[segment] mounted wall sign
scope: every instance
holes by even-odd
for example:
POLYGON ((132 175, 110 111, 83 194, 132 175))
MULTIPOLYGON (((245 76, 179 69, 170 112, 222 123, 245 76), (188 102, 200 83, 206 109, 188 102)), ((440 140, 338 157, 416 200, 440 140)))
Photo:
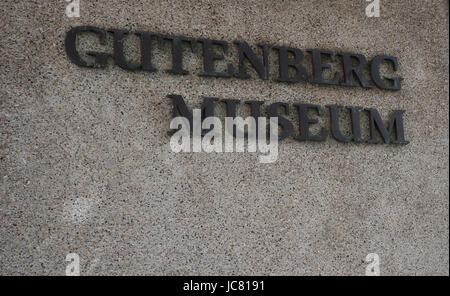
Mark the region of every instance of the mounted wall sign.
MULTIPOLYGON (((128 70, 157 71, 152 62, 153 48, 152 41, 157 40, 160 45, 165 41, 171 43, 172 65, 166 72, 177 75, 185 75, 190 73, 183 66, 183 45, 188 44, 194 54, 198 43, 202 45, 203 71, 198 76, 247 79, 251 77, 246 70, 247 63, 254 68, 260 79, 269 80, 269 50, 275 50, 278 54, 278 64, 279 74, 274 80, 280 82, 290 83, 309 82, 317 84, 348 86, 368 88, 376 87, 388 90, 400 90, 403 78, 383 76, 380 72, 381 63, 391 66, 394 73, 398 69, 398 61, 396 57, 385 55, 374 56, 369 63, 364 55, 351 53, 337 53, 327 50, 312 49, 305 51, 311 56, 312 66, 312 74, 307 73, 304 63, 304 53, 301 49, 260 43, 258 46, 263 54, 259 57, 246 41, 233 41, 239 57, 237 65, 228 62, 225 71, 219 72, 216 68, 216 61, 225 60, 224 54, 229 49, 229 43, 221 40, 201 39, 183 36, 167 35, 142 31, 134 32, 140 39, 140 63, 130 63, 125 56, 123 40, 130 31, 118 29, 106 29, 90 26, 78 26, 68 31, 65 40, 65 48, 70 61, 79 66, 97 68, 105 68, 110 57, 118 67, 128 70), (98 36, 100 45, 106 45, 106 36, 109 32, 113 37, 112 53, 88 51, 87 55, 92 57, 91 61, 82 59, 76 47, 77 36, 82 33, 92 33, 98 36), (333 72, 332 79, 324 79, 323 70, 331 70, 331 65, 323 62, 324 58, 334 61, 338 55, 342 60, 342 75, 333 72), (366 77, 363 72, 369 68, 370 77, 366 77), (221 49, 222 53, 216 51, 221 49)), ((377 130, 384 143, 406 144, 403 128, 403 110, 394 110, 389 125, 385 125, 376 109, 353 106, 346 107, 350 114, 353 134, 345 137, 341 132, 339 125, 339 114, 343 107, 335 105, 326 105, 330 112, 331 135, 340 142, 356 142, 379 143, 376 136, 377 130), (368 111, 369 118, 370 138, 362 140, 360 128, 360 110, 368 111)), ((310 135, 309 125, 317 123, 317 119, 308 118, 308 110, 315 110, 320 117, 324 114, 321 106, 309 104, 293 104, 299 115, 299 135, 296 139, 302 141, 324 141, 328 132, 324 129, 317 135, 310 135)), ((267 106, 268 116, 278 117, 279 126, 283 129, 280 139, 284 139, 292 133, 293 127, 292 123, 278 113, 282 107, 287 115, 289 111, 289 105, 280 101, 267 106)), ((185 117, 192 121, 192 116, 181 95, 168 95, 173 104, 173 115, 185 117)), ((203 118, 213 115, 216 98, 205 98, 202 106, 203 118)), ((226 105, 227 117, 235 117, 237 100, 227 99, 221 101, 226 105)), ((260 116, 261 101, 246 101, 250 106, 252 118, 260 116)))

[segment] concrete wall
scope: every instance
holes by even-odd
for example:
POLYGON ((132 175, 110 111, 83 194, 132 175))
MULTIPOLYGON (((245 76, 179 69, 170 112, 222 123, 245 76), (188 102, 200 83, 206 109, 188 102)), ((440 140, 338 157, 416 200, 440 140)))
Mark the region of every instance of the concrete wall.
MULTIPOLYGON (((65 255, 74 251, 81 257, 81 274, 210 275, 214 274, 299 275, 364 275, 366 264, 364 259, 368 253, 377 253, 381 259, 380 270, 383 275, 449 275, 449 119, 448 1, 381 1, 381 18, 368 18, 365 14, 366 1, 159 1, 119 0, 81 1, 81 17, 69 19, 65 14, 65 1, 24 1, 2 0, 0 4, 0 140, 0 275, 33 274, 65 275, 65 255), (170 67, 170 49, 168 44, 156 54, 155 63, 161 70, 155 73, 125 71, 112 64, 105 69, 80 68, 69 61, 64 50, 64 35, 72 26, 88 25, 226 40, 245 40, 253 45, 262 42, 305 49, 317 48, 360 53, 370 58, 384 53, 399 58, 399 75, 404 78, 402 89, 396 92, 377 89, 320 86, 309 83, 289 84, 260 80, 253 71, 249 80, 198 77, 202 67, 201 48, 196 55, 185 49, 185 66, 192 74, 184 76, 171 75, 162 70, 170 67), (203 96, 265 101, 265 106, 273 102, 353 105, 377 108, 385 120, 394 109, 406 110, 404 121, 408 146, 344 144, 329 138, 322 143, 301 142, 291 139, 281 142, 278 162, 260 165, 256 153, 172 153, 169 147, 170 102, 165 96, 170 93, 182 94, 190 107, 198 107, 203 96)), ((80 42, 82 48, 105 50, 92 35, 80 42)), ((136 60, 138 47, 131 37, 127 43, 126 55, 136 60)), ((232 45, 227 59, 236 63, 236 52, 232 45)), ((274 58, 270 77, 276 77, 277 65, 274 58)), ((327 115, 320 122, 327 125, 327 115)), ((294 125, 296 113, 292 110, 294 125)))

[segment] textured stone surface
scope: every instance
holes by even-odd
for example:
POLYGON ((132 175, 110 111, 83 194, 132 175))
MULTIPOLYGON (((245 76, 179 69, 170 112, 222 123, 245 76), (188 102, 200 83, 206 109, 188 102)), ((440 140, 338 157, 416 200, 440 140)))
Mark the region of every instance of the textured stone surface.
MULTIPOLYGON (((66 254, 74 251, 81 256, 81 274, 210 275, 215 274, 328 275, 363 275, 366 265, 363 261, 367 253, 376 252, 381 258, 381 273, 385 275, 433 275, 449 273, 449 120, 448 1, 381 1, 381 18, 366 18, 364 1, 248 1, 121 1, 115 0, 81 1, 81 18, 72 20, 65 16, 65 1, 23 1, 1 0, 0 77, 0 275, 33 274, 64 275, 66 254), (369 59, 381 53, 399 57, 399 74, 405 78, 402 91, 394 92, 372 89, 316 86, 308 83, 290 85, 257 79, 254 71, 250 80, 203 78, 197 76, 201 69, 201 50, 195 55, 186 50, 185 66, 193 74, 180 77, 164 73, 127 72, 114 65, 102 70, 80 68, 70 62, 64 51, 64 37, 69 28, 78 25, 93 25, 105 28, 119 28, 227 40, 245 40, 252 44, 264 42, 301 48, 321 48, 365 54, 369 59), (257 154, 174 154, 169 150, 167 133, 171 111, 164 98, 170 93, 184 94, 190 107, 198 106, 202 95, 230 98, 264 100, 266 105, 274 101, 353 105, 377 108, 385 119, 393 109, 405 109, 405 132, 410 144, 405 146, 341 144, 329 138, 323 143, 300 143, 290 138, 280 144, 279 160, 272 164, 259 164, 257 154)), ((169 68, 170 49, 168 45, 155 62, 159 69, 169 68)), ((131 38, 126 54, 136 56, 137 51, 131 38)), ((81 46, 96 47, 95 38, 87 38, 81 46)), ((271 76, 276 75, 276 66, 271 67, 271 76)))

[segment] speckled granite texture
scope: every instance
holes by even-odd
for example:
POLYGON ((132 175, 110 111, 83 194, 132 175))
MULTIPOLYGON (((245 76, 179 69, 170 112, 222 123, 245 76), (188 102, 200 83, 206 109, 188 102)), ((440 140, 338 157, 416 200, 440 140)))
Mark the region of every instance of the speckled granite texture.
MULTIPOLYGON (((449 94, 448 1, 381 1, 381 18, 366 18, 364 0, 330 1, 197 1, 81 0, 81 18, 71 20, 65 16, 65 1, 31 1, 1 0, 0 5, 0 170, 0 275, 65 275, 65 255, 74 251, 81 256, 81 275, 320 275, 364 275, 366 254, 379 253, 381 275, 449 275, 449 94), (319 86, 307 83, 293 85, 259 80, 254 71, 250 80, 203 78, 198 76, 202 66, 201 54, 186 52, 185 63, 192 75, 174 76, 162 71, 155 73, 129 72, 111 64, 104 70, 81 68, 69 62, 64 50, 65 32, 76 25, 92 25, 104 28, 119 28, 224 40, 245 40, 252 44, 263 42, 300 48, 323 48, 364 54, 368 58, 385 53, 399 58, 399 74, 404 78, 402 90, 396 92, 373 89, 319 86), (405 109, 405 134, 411 144, 405 146, 357 144, 343 144, 329 138, 324 143, 299 143, 291 138, 281 143, 278 162, 271 164, 258 164, 258 154, 175 154, 170 151, 168 132, 171 108, 166 99, 168 93, 182 94, 191 107, 200 105, 202 95, 273 102, 355 105, 377 108, 385 119, 393 109, 405 109)), ((171 50, 167 47, 154 61, 159 69, 167 69, 171 50)), ((92 36, 81 45, 104 50, 92 36)), ((126 53, 135 58, 137 51, 131 37, 126 53)), ((273 65, 271 78, 278 69, 273 65)))

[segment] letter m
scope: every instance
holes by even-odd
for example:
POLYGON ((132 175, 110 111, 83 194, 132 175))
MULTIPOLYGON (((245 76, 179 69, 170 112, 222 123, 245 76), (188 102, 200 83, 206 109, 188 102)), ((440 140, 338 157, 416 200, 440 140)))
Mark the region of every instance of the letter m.
POLYGON ((376 129, 380 133, 385 143, 389 145, 392 134, 395 128, 395 140, 391 143, 396 144, 408 144, 409 142, 404 139, 403 116, 404 110, 394 110, 393 114, 392 114, 390 123, 387 129, 384 124, 377 109, 369 108, 365 110, 369 111, 370 131, 370 139, 366 142, 375 144, 379 142, 376 136, 376 129))
MULTIPOLYGON (((166 97, 172 100, 173 108, 172 114, 173 118, 180 116, 188 119, 191 129, 192 134, 193 122, 193 117, 192 113, 188 108, 182 96, 174 94, 170 94, 166 97)), ((217 98, 205 97, 201 106, 202 114, 202 120, 208 117, 214 116, 214 109, 215 103, 218 99, 217 98)), ((211 130, 202 129, 202 136, 211 130)), ((168 134, 173 134, 177 130, 170 130, 168 134)))

